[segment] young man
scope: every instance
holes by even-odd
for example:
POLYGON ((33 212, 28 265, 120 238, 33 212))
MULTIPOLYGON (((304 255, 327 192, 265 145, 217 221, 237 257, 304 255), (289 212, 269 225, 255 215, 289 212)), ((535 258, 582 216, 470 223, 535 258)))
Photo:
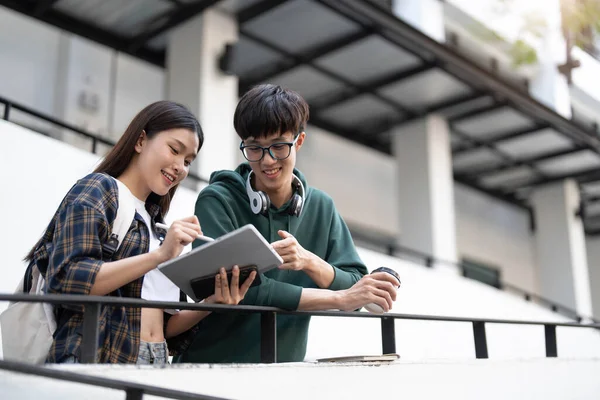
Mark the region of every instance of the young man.
MULTIPOLYGON (((240 148, 248 162, 240 165, 235 171, 219 171, 212 174, 210 184, 199 195, 195 210, 205 234, 216 238, 247 224, 253 224, 272 245, 285 262, 282 266, 261 276, 262 284, 247 291, 243 304, 275 307, 292 310, 358 309, 369 303, 376 303, 386 311, 390 309, 396 296, 395 279, 386 273, 367 275, 367 269, 358 256, 348 229, 335 207, 331 198, 322 191, 308 186, 303 174, 295 168, 297 154, 306 140, 305 127, 309 114, 307 103, 295 92, 273 85, 262 85, 249 90, 240 101, 234 114, 234 126, 242 141, 240 148)), ((225 363, 260 362, 260 316, 256 314, 223 313, 210 315, 201 322, 198 333, 187 352, 177 358, 176 362, 225 363)), ((305 355, 310 317, 277 315, 278 362, 302 361, 305 355)))

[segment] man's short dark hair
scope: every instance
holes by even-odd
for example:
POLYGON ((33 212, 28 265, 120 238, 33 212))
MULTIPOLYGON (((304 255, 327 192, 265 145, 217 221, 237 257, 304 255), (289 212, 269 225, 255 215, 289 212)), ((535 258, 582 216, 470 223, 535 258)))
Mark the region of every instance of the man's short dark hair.
POLYGON ((309 117, 309 107, 305 100, 296 92, 277 85, 263 84, 254 87, 243 95, 236 108, 234 115, 234 127, 240 138, 244 140, 250 137, 257 138, 263 138, 273 134, 283 134, 291 131, 295 136, 304 130, 309 117))

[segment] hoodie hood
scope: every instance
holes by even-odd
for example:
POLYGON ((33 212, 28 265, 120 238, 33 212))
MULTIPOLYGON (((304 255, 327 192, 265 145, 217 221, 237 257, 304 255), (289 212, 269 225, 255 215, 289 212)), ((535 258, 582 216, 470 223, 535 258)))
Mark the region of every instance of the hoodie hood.
MULTIPOLYGON (((217 171, 211 174, 209 188, 222 193, 229 193, 226 200, 230 206, 240 210, 246 210, 241 212, 243 214, 250 212, 249 200, 246 188, 246 180, 251 171, 251 166, 247 163, 242 163, 234 171, 228 170, 217 171)), ((256 227, 265 222, 266 231, 262 233, 269 242, 272 242, 280 239, 277 232, 281 229, 293 234, 295 233, 303 215, 296 217, 290 215, 285 211, 289 206, 289 200, 279 209, 270 208, 266 216, 255 216, 252 222, 256 227)), ((299 178, 304 186, 305 192, 303 200, 305 208, 310 199, 310 195, 313 191, 307 187, 306 179, 302 173, 296 169, 292 172, 299 178)))

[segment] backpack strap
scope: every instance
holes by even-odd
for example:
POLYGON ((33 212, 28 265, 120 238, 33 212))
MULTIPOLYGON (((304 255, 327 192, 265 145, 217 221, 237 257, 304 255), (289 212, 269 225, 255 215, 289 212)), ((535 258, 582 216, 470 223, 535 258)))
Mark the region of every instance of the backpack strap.
POLYGON ((103 254, 106 259, 111 259, 120 247, 130 227, 135 216, 136 211, 133 196, 128 188, 123 183, 118 180, 113 178, 117 184, 118 190, 118 204, 116 217, 113 222, 112 229, 108 242, 105 245, 103 249, 103 254))

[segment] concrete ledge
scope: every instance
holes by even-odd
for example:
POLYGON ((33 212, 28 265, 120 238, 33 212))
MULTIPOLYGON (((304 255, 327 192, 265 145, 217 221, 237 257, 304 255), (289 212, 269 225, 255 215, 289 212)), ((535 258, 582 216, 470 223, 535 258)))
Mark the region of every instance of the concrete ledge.
MULTIPOLYGON (((600 390, 600 359, 560 359, 432 361, 425 362, 397 361, 387 364, 378 363, 372 364, 352 363, 344 364, 296 363, 268 365, 200 365, 186 364, 163 367, 116 365, 98 365, 94 366, 64 365, 50 367, 65 369, 102 377, 125 380, 207 395, 236 399, 322 399, 410 398, 433 399, 445 398, 476 399, 596 399, 600 390)), ((3 399, 96 399, 107 400, 124 398, 123 392, 0 371, 0 385, 3 399)))

